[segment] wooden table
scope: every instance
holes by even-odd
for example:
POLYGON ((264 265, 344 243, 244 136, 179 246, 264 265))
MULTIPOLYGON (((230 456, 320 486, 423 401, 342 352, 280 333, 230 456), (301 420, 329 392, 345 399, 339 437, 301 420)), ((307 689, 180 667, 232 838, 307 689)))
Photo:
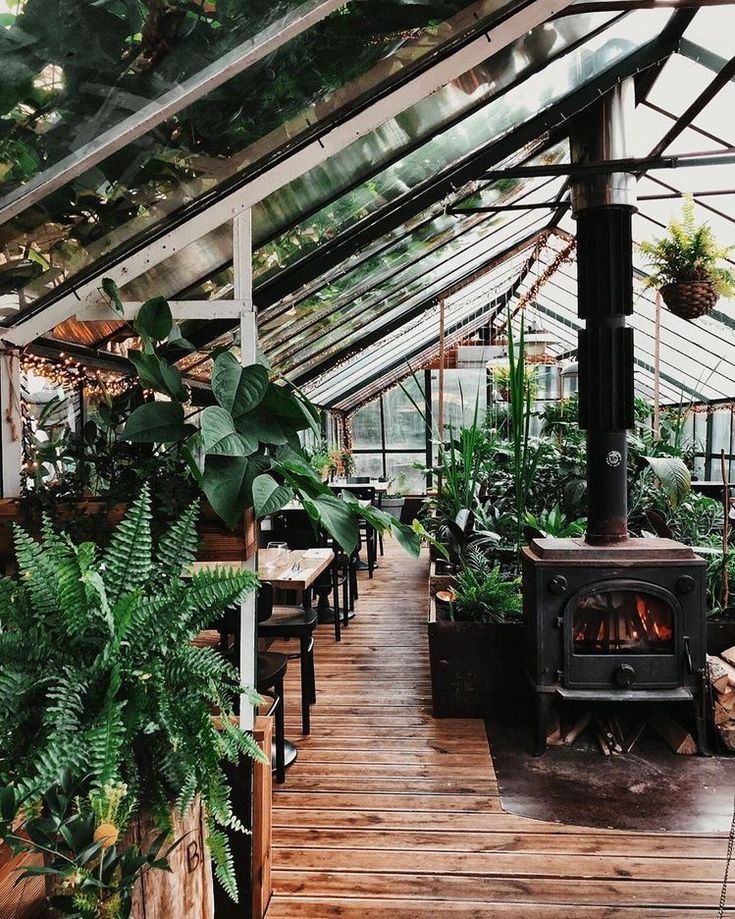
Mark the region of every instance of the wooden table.
POLYGON ((328 548, 313 548, 305 550, 289 550, 287 562, 274 570, 269 567, 276 550, 260 549, 258 555, 258 575, 260 580, 269 582, 275 588, 302 592, 307 591, 321 574, 329 568, 335 556, 333 551, 328 548))

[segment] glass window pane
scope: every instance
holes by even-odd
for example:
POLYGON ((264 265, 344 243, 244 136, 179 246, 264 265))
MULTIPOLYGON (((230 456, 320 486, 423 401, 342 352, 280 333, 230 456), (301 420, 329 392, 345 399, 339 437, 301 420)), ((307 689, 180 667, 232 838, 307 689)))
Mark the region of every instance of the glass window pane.
POLYGON ((382 450, 382 442, 380 408, 380 404, 377 400, 362 407, 353 415, 352 422, 353 449, 364 449, 377 448, 382 450))
MULTIPOLYGON (((461 427, 469 427, 476 416, 481 424, 486 414, 487 390, 487 373, 485 368, 460 370, 456 369, 446 369, 444 375, 444 435, 448 436, 450 426, 455 432, 461 427)), ((432 410, 434 419, 438 419, 439 399, 439 370, 432 370, 432 410)))
MULTIPOLYGON (((386 449, 409 448, 425 448, 426 434, 424 419, 402 387, 396 387, 383 394, 385 423, 386 449)), ((425 411, 423 404, 424 396, 417 381, 410 377, 403 385, 422 412, 425 411)))
POLYGON ((386 453, 387 476, 391 491, 403 494, 423 495, 426 491, 426 480, 422 470, 425 466, 425 454, 417 453, 406 453, 394 454, 386 453), (419 468, 415 468, 418 464, 419 468))
POLYGON ((382 453, 354 453, 353 456, 355 464, 355 476, 370 476, 371 479, 378 479, 382 478, 384 473, 383 464, 383 457, 382 453))

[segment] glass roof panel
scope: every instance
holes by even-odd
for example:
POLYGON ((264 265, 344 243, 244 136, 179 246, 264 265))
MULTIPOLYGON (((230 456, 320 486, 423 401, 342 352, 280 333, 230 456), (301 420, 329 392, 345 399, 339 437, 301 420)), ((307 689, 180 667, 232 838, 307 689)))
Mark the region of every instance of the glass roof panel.
POLYGON ((21 186, 107 131, 219 61, 223 57, 303 5, 301 0, 250 0, 246 5, 226 0, 204 4, 175 0, 166 4, 117 2, 69 4, 63 0, 0 0, 0 59, 2 63, 2 142, 0 146, 0 197, 21 186))
MULTIPOLYGON (((484 102, 543 62, 550 47, 531 33, 515 46, 489 59, 470 82, 460 79, 343 151, 321 166, 272 195, 254 211, 255 239, 260 243, 368 175, 382 163, 406 154, 395 164, 322 211, 323 221, 313 220, 317 243, 337 227, 350 224, 463 156, 504 133, 627 55, 662 27, 670 12, 663 10, 642 10, 616 20, 605 30, 526 80, 517 90, 474 112, 484 102), (473 111, 453 129, 441 132, 441 126, 473 111), (416 150, 412 149, 425 138, 431 138, 416 150)), ((239 135, 247 131, 241 110, 243 93, 226 92, 217 102, 205 98, 198 106, 204 134, 215 147, 161 155, 127 149, 116 159, 120 169, 113 178, 96 174, 91 181, 79 180, 39 211, 25 213, 22 220, 11 224, 14 234, 8 241, 11 256, 31 248, 39 256, 30 272, 42 271, 24 291, 24 301, 30 302, 148 226, 160 222, 177 207, 225 181, 233 169, 245 170, 284 145, 283 133, 277 145, 246 148, 239 135), (50 267, 43 272, 44 259, 50 267)), ((609 20, 609 13, 564 18, 554 25, 552 54, 589 33, 590 28, 609 20)), ((350 65, 375 49, 370 42, 345 41, 341 34, 338 55, 331 46, 329 61, 334 63, 357 44, 364 54, 350 57, 350 65)), ((276 75, 301 83, 299 66, 276 75)), ((305 33, 310 42, 321 29, 334 28, 331 19, 305 33)), ((325 119, 335 116, 333 101, 324 107, 325 119)), ((176 143, 191 144, 191 135, 184 131, 176 143)), ((378 58, 387 52, 379 39, 378 58)), ((261 116, 254 121, 260 127, 269 120, 261 116)), ((279 109, 279 125, 285 119, 279 109)))
MULTIPOLYGON (((73 243, 77 261, 85 265, 240 172, 315 131, 337 112, 355 106, 379 86, 392 84, 439 49, 488 24, 507 0, 437 0, 431 4, 384 0, 369 5, 363 0, 350 0, 331 15, 180 112, 154 132, 132 142, 54 194, 48 201, 10 224, 19 235, 49 220, 63 228, 63 240, 73 243)), ((216 17, 256 25, 259 6, 272 19, 295 4, 262 2, 244 5, 233 0, 218 0, 203 7, 204 15, 191 0, 174 0, 166 5, 171 45, 193 23, 188 41, 195 48, 212 19, 218 41, 228 33, 218 23, 216 17), (179 20, 179 8, 188 10, 184 25, 179 20)), ((177 47, 169 52, 165 33, 151 38, 158 41, 160 61, 144 78, 164 89, 157 72, 170 66, 173 83, 180 74, 174 65, 177 47)), ((55 266, 61 270, 60 277, 70 277, 80 266, 56 255, 55 266)), ((116 34, 123 47, 107 49, 124 70, 126 42, 116 34)), ((67 93, 77 105, 80 95, 78 78, 67 93)), ((112 81, 115 91, 106 93, 119 103, 127 97, 112 81)), ((217 61, 218 45, 211 40, 207 52, 217 61)), ((240 39, 234 26, 227 47, 240 39)), ((69 126, 59 125, 60 136, 69 136, 69 126)), ((39 7, 45 0, 28 0, 27 6, 39 7)), ((74 27, 77 16, 67 16, 69 29, 74 27)), ((143 5, 115 3, 107 5, 139 7, 143 5)))
POLYGON ((726 59, 730 58, 733 53, 732 37, 735 33, 735 8, 728 6, 720 6, 715 7, 700 8, 687 30, 686 35, 688 39, 726 59))
MULTIPOLYGON (((372 377, 378 377, 396 368, 405 368, 407 360, 438 341, 439 308, 435 305, 428 308, 420 319, 386 337, 343 363, 328 370, 317 381, 305 387, 318 404, 330 404, 341 398, 348 390, 364 385, 372 377)), ((455 337, 467 334, 472 325, 478 326, 489 319, 488 310, 493 300, 504 293, 517 276, 528 256, 519 253, 445 301, 445 320, 448 345, 455 337)))
POLYGON ((478 270, 502 250, 527 237, 534 231, 543 229, 549 220, 546 214, 535 211, 524 213, 522 219, 504 225, 498 233, 483 237, 470 247, 446 258, 442 263, 403 288, 396 298, 387 300, 384 309, 380 309, 375 318, 358 314, 351 322, 337 321, 314 343, 277 361, 278 368, 284 372, 296 371, 300 373, 312 370, 315 365, 334 358, 347 347, 358 345, 361 339, 378 331, 386 324, 402 316, 417 304, 428 303, 445 289, 478 270))
MULTIPOLYGON (((489 242, 502 248, 508 236, 502 228, 514 226, 513 232, 524 232, 527 225, 525 212, 506 211, 492 215, 478 215, 466 218, 448 216, 441 219, 442 229, 439 234, 427 236, 425 227, 412 237, 351 272, 308 299, 286 305, 288 309, 266 310, 259 315, 259 333, 261 343, 273 359, 278 360, 280 354, 292 347, 305 331, 312 339, 338 322, 343 329, 345 321, 352 315, 369 316, 395 293, 403 297, 418 284, 428 284, 435 267, 447 266, 449 257, 461 252, 470 255, 480 244, 485 251, 489 242), (365 290, 360 294, 357 289, 361 283, 365 290)), ((513 192, 506 197, 524 203, 537 198, 544 200, 554 196, 561 183, 557 180, 552 182, 529 182, 527 192, 519 198, 520 183, 514 185, 513 192)), ((543 211, 535 211, 530 215, 534 218, 543 217, 543 211)))

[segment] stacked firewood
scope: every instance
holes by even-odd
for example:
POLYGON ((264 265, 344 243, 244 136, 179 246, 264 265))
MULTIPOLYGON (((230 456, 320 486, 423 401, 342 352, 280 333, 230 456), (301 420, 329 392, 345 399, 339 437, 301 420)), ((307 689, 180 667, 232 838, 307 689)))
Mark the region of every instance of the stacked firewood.
POLYGON ((723 745, 727 750, 735 752, 735 646, 723 651, 720 656, 707 655, 707 660, 710 682, 713 691, 714 711, 714 722, 723 745))

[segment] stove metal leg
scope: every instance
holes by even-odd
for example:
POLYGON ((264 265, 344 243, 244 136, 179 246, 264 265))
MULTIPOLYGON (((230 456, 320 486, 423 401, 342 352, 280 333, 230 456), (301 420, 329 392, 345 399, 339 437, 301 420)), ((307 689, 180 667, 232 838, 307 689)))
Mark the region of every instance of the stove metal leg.
POLYGON ((536 726, 534 756, 539 756, 545 754, 547 747, 548 724, 551 707, 553 699, 553 694, 545 692, 536 692, 536 726))

